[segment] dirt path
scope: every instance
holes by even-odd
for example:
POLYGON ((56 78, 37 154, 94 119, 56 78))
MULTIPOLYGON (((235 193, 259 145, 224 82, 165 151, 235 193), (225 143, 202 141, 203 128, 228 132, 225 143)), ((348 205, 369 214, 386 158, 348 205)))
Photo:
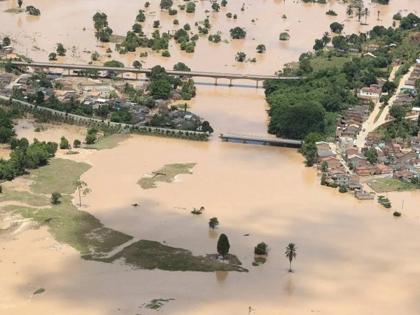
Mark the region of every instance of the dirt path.
MULTIPOLYGON (((363 148, 365 144, 366 138, 368 134, 387 122, 389 111, 393 104, 396 98, 399 94, 406 81, 410 76, 415 66, 412 66, 406 74, 402 77, 400 81, 397 89, 394 95, 390 99, 387 106, 385 106, 381 113, 381 109, 382 103, 378 100, 375 104, 374 109, 367 120, 362 124, 362 130, 359 134, 356 140, 356 145, 359 149, 363 148), (378 114, 380 116, 377 118, 378 114)), ((399 66, 394 66, 394 67, 389 77, 389 81, 394 81, 396 72, 398 70, 399 66)))

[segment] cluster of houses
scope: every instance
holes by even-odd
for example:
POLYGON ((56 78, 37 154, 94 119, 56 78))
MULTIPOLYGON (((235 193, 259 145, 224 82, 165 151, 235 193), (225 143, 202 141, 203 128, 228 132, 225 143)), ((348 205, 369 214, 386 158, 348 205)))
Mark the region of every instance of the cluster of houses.
MULTIPOLYGON (((383 82, 379 80, 378 84, 363 88, 359 93, 360 104, 345 111, 341 118, 337 120, 336 143, 324 142, 316 142, 318 169, 323 173, 322 184, 334 187, 340 187, 343 192, 349 190, 354 191, 355 196, 360 199, 374 199, 373 195, 365 191, 362 183, 374 178, 383 177, 393 178, 407 182, 420 181, 420 133, 415 137, 408 139, 395 139, 388 141, 383 140, 383 136, 371 132, 366 139, 365 147, 361 149, 355 145, 357 136, 362 131, 363 123, 369 118, 371 102, 378 101, 381 96, 383 82)), ((415 67, 401 91, 396 97, 394 105, 402 105, 411 104, 416 96, 415 82, 420 78, 420 61, 415 67)), ((413 112, 418 115, 419 109, 413 108, 413 112)))
POLYGON ((369 105, 357 105, 345 111, 343 115, 337 123, 336 136, 338 140, 343 141, 347 141, 352 143, 361 130, 364 121, 369 117, 370 111, 369 105))
MULTIPOLYGON (((420 58, 417 63, 415 65, 409 77, 405 82, 404 86, 401 88, 400 93, 396 96, 396 100, 394 101, 393 105, 400 106, 405 106, 413 103, 413 102, 417 96, 416 83, 416 81, 420 79, 420 58)), ((414 108, 411 110, 418 113, 420 110, 420 108, 414 108)))
POLYGON ((25 95, 33 95, 41 91, 44 95, 44 100, 47 100, 54 95, 60 102, 67 102, 71 100, 78 100, 82 106, 86 106, 94 110, 98 110, 102 107, 108 109, 104 112, 125 110, 129 112, 131 119, 130 123, 136 126, 144 126, 153 125, 153 126, 187 130, 197 130, 201 124, 200 117, 186 110, 186 107, 180 108, 170 106, 171 100, 154 100, 150 107, 131 102, 124 93, 125 81, 119 81, 110 83, 100 79, 63 77, 62 75, 53 73, 46 74, 46 79, 52 83, 52 87, 40 87, 33 83, 31 74, 23 74, 18 77, 12 74, 0 74, 0 90, 6 95, 12 95, 14 90, 19 90, 25 95))

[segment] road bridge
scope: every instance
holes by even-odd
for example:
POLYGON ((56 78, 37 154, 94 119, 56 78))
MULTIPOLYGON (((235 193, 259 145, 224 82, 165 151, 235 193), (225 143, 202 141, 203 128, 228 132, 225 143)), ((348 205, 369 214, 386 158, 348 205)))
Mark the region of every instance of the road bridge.
POLYGON ((220 138, 224 141, 229 142, 235 142, 251 144, 256 144, 267 145, 278 146, 291 147, 300 148, 304 142, 301 140, 288 139, 271 137, 266 137, 250 135, 246 135, 226 133, 221 133, 220 138))
MULTIPOLYGON (((81 73, 79 71, 99 71, 110 72, 123 75, 126 73, 130 73, 135 75, 137 80, 139 74, 150 74, 152 69, 148 68, 141 69, 125 67, 110 67, 95 65, 71 64, 65 64, 46 62, 33 62, 11 61, 11 65, 18 67, 29 67, 42 70, 48 72, 52 69, 61 69, 69 75, 73 72, 81 73)), ((267 80, 300 80, 304 78, 297 76, 285 76, 269 75, 247 74, 226 73, 218 72, 192 71, 185 71, 167 70, 167 74, 184 77, 194 77, 211 78, 215 79, 215 85, 217 85, 219 79, 228 79, 232 87, 232 80, 251 80, 256 82, 256 86, 258 87, 260 82, 267 80)))

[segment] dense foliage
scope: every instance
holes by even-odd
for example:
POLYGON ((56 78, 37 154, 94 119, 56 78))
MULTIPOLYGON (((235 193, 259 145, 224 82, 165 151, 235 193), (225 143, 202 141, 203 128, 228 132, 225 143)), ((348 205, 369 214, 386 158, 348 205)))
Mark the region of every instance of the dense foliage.
MULTIPOLYGON (((377 77, 387 77, 391 68, 392 62, 397 59, 405 61, 408 66, 414 62, 420 51, 420 45, 417 32, 420 28, 420 19, 412 13, 401 19, 401 25, 397 28, 386 28, 382 26, 376 26, 366 34, 354 34, 347 36, 338 35, 333 38, 332 43, 335 49, 326 51, 325 47, 331 40, 327 33, 320 39, 316 40, 314 45, 315 53, 306 53, 301 56, 297 67, 285 67, 282 74, 304 76, 304 80, 296 81, 265 81, 265 91, 267 100, 270 105, 270 115, 269 132, 282 137, 304 139, 308 134, 315 133, 324 137, 334 132, 335 116, 350 106, 358 103, 357 92, 361 87, 377 83, 377 77), (375 45, 374 58, 368 54, 359 54, 369 45, 375 45)), ((383 87, 391 91, 396 88, 394 83, 388 83, 383 87)), ((313 147, 309 147, 308 151, 312 151, 313 147)))
POLYGON ((35 139, 33 143, 29 144, 28 140, 25 138, 18 140, 14 138, 11 141, 12 150, 9 160, 0 159, 0 180, 11 180, 17 176, 23 175, 29 169, 34 169, 47 164, 48 160, 55 155, 58 145, 52 142, 41 142, 35 139))

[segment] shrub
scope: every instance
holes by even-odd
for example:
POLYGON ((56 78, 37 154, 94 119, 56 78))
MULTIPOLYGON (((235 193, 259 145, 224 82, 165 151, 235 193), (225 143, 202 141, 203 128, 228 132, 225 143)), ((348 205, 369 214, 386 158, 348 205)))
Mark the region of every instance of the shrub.
POLYGON ((219 221, 218 221, 217 217, 212 217, 209 221, 209 227, 213 229, 214 229, 219 225, 219 221))
POLYGON ((64 136, 62 138, 61 136, 60 142, 60 146, 59 144, 60 149, 69 149, 69 142, 64 136))
POLYGON ((54 205, 56 205, 60 203, 61 194, 58 192, 53 192, 51 195, 51 203, 54 205))

